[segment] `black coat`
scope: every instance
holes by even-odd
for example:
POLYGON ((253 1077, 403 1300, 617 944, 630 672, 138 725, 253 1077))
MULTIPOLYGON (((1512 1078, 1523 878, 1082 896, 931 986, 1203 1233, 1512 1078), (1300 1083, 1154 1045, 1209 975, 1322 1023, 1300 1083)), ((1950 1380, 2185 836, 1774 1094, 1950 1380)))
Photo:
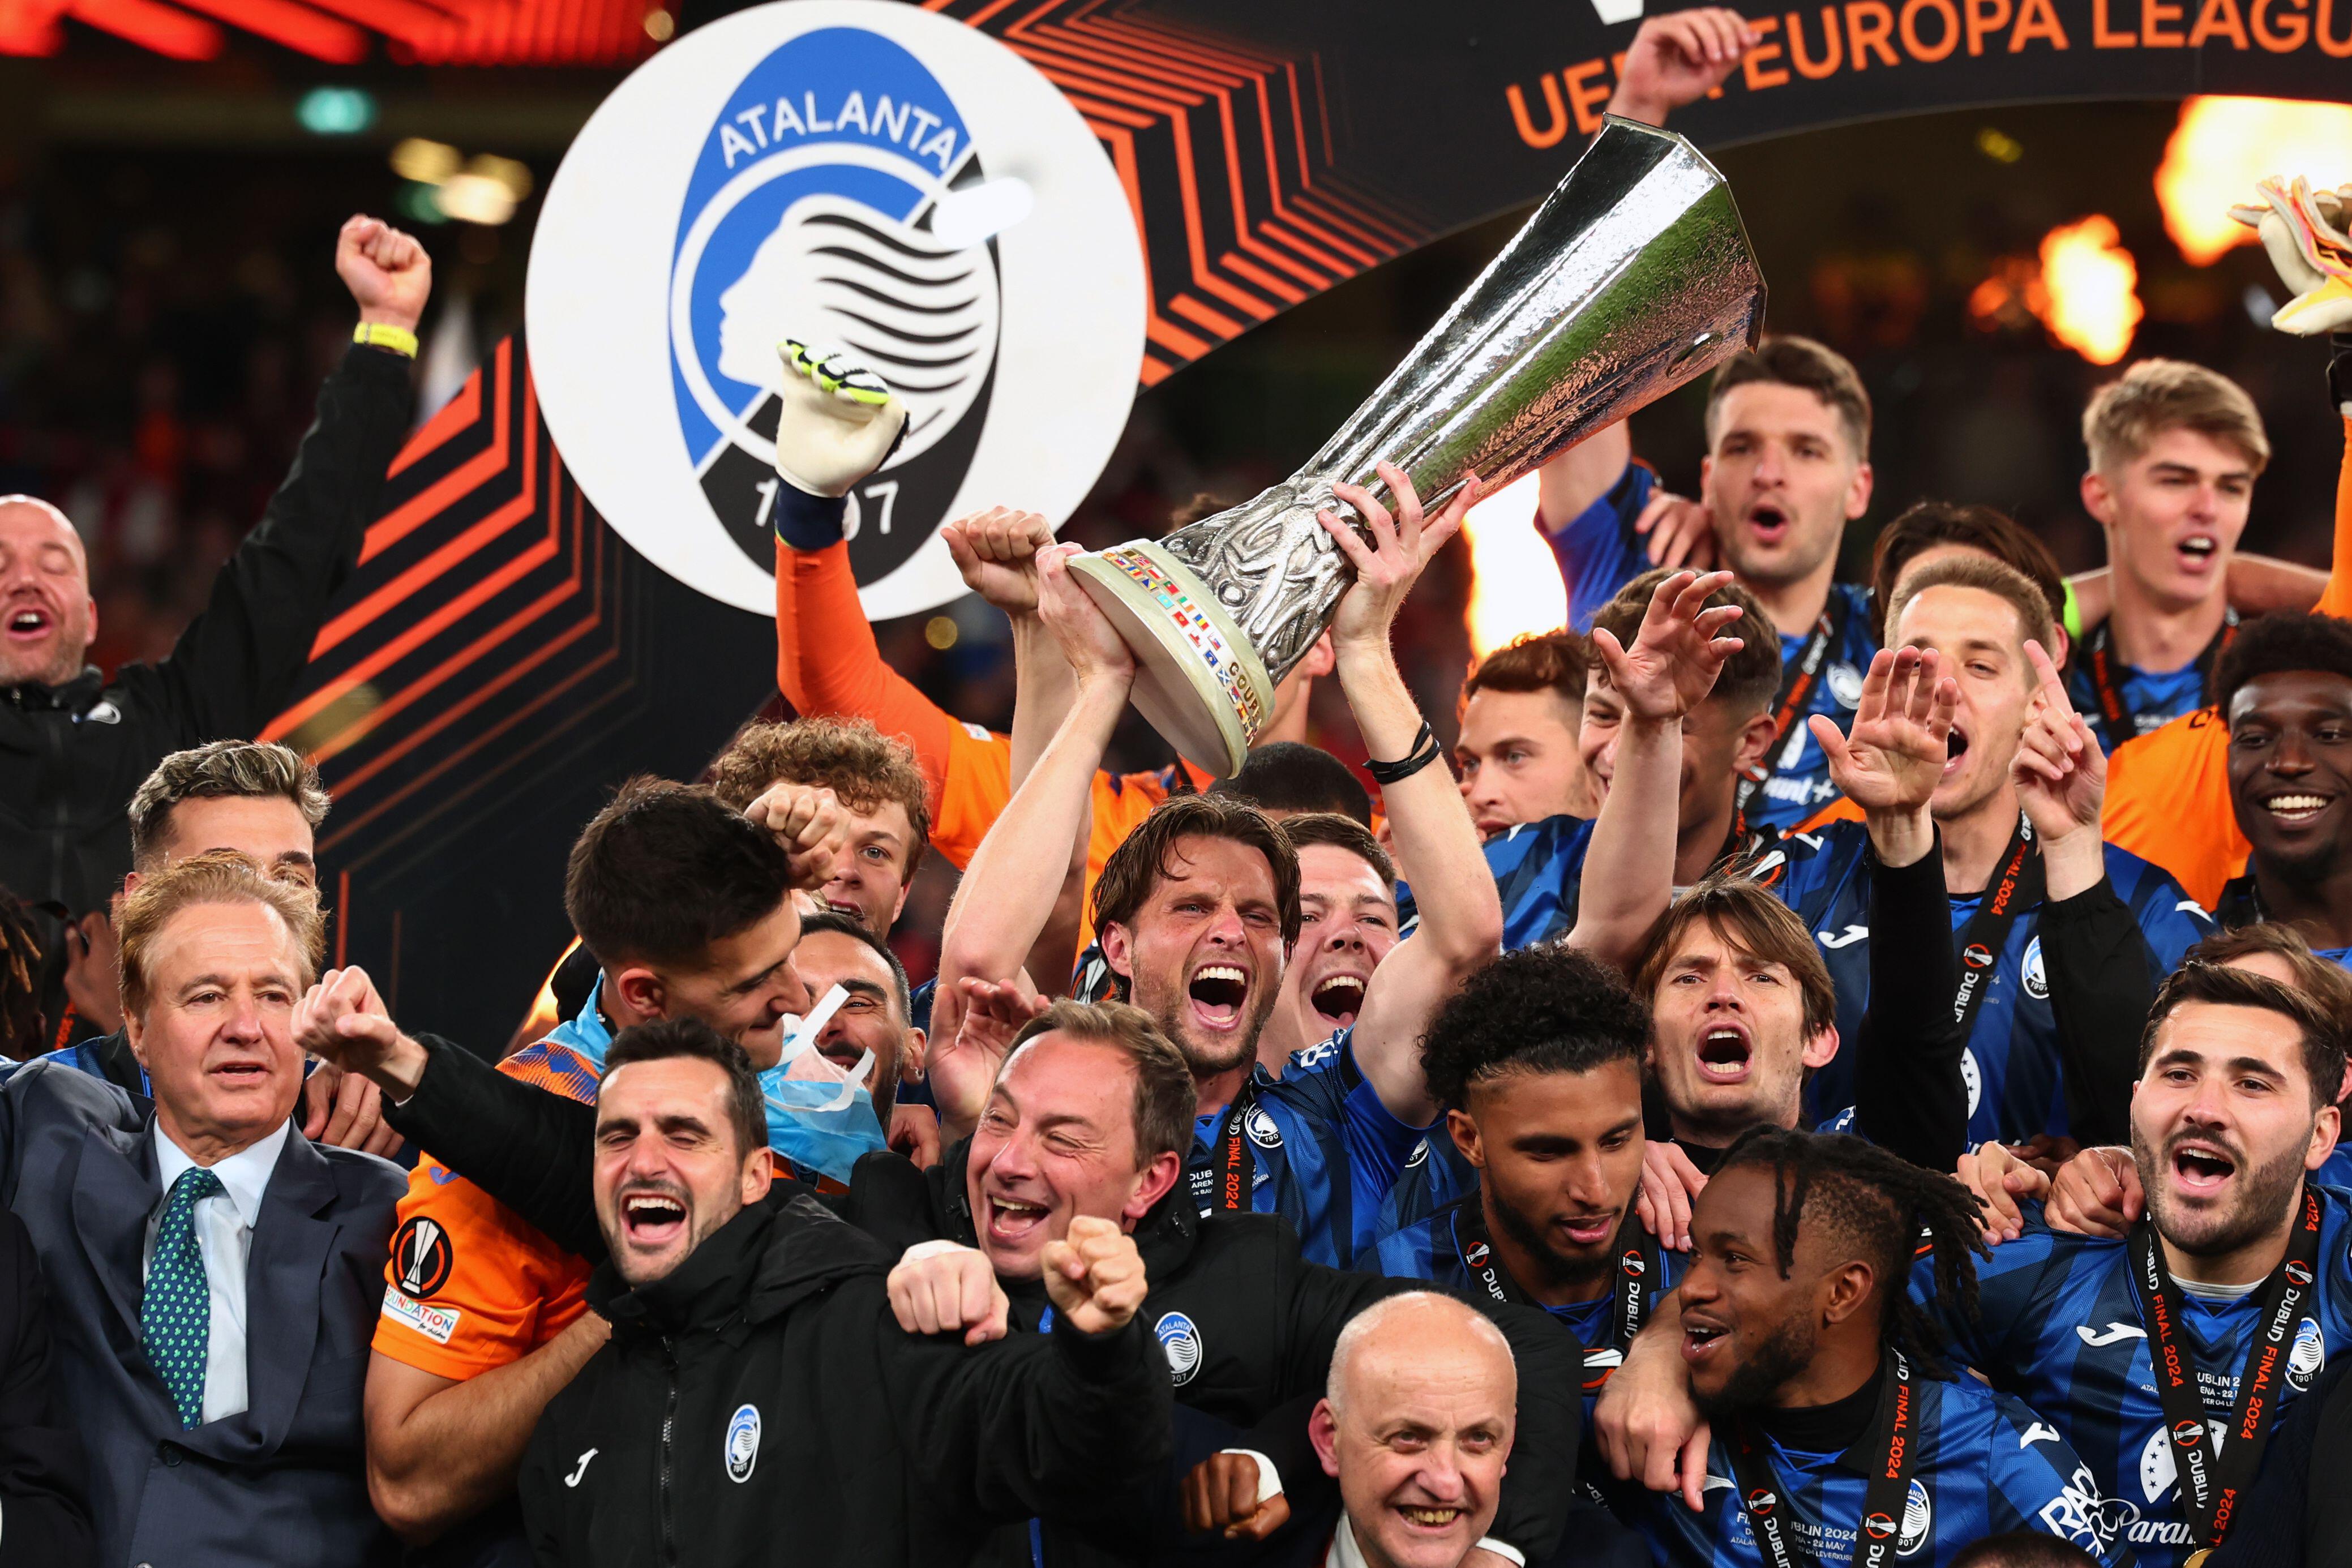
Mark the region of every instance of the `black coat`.
POLYGON ((547 1407, 523 1461, 520 1488, 536 1559, 547 1568, 792 1563, 793 1568, 950 1568, 971 1559, 992 1528, 1031 1517, 1089 1514, 1168 1462, 1170 1404, 1166 1372, 1139 1320, 1097 1338, 1069 1328, 967 1348, 956 1335, 914 1336, 898 1328, 883 1287, 893 1255, 798 1192, 781 1206, 754 1205, 711 1234, 671 1276, 632 1291, 606 1262, 591 1280, 589 1303, 614 1322, 613 1340, 547 1407))
POLYGON ((77 914, 104 906, 131 866, 126 809, 136 788, 165 754, 212 740, 251 738, 284 708, 295 690, 333 595, 354 570, 390 465, 408 430, 411 362, 385 350, 354 345, 321 388, 316 421, 305 435, 292 468, 261 519, 216 576, 207 605, 160 663, 124 665, 110 683, 94 667, 58 688, 30 684, 0 689, 0 882, 29 903, 54 902, 77 914))
MULTIPOLYGON (((1276 1460, 1286 1486, 1306 1490, 1323 1479, 1303 1440, 1303 1411, 1324 1389, 1336 1337, 1348 1320, 1374 1300, 1429 1286, 1331 1269, 1305 1260, 1296 1234, 1278 1216, 1237 1214, 1198 1216, 1180 1184, 1137 1225, 1136 1237, 1150 1282, 1143 1314, 1164 1342, 1179 1405, 1225 1426, 1276 1460)), ((398 1129, 561 1244, 594 1259, 604 1256, 590 1189, 594 1110, 498 1073, 457 1046, 428 1040, 433 1056, 414 1096, 388 1113, 398 1129)), ((1508 1304, 1475 1302, 1503 1328, 1519 1365, 1519 1410, 1515 1458, 1494 1533, 1539 1561, 1558 1540, 1572 1498, 1580 1420, 1581 1345, 1546 1312, 1508 1304)), ((873 1153, 859 1162, 850 1193, 827 1203, 877 1240, 890 1261, 914 1242, 940 1238, 975 1244, 963 1180, 965 1144, 958 1144, 934 1171, 919 1172, 898 1154, 873 1153)), ((1165 1544, 1167 1521, 1129 1506, 1121 1518, 1158 1540, 1089 1531, 1095 1547, 1124 1559, 1153 1555, 1165 1544)), ((1045 1304, 1041 1288, 1014 1284, 1016 1328, 1034 1328, 1045 1304)), ((1049 1550, 1049 1561, 1075 1560, 1049 1550)))
POLYGON ((31 1237, 13 1211, 0 1207, 0 1568, 83 1568, 95 1561, 87 1505, 87 1466, 78 1429, 65 1416, 57 1388, 44 1282, 31 1237))

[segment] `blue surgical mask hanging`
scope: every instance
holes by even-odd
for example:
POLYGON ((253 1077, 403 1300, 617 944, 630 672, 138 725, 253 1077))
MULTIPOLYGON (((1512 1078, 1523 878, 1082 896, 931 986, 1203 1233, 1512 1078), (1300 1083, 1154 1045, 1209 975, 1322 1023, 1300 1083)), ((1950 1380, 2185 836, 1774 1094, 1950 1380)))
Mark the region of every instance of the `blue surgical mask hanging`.
POLYGON ((817 1037, 848 994, 836 984, 805 1018, 787 1014, 781 1021, 784 1045, 778 1064, 760 1074, 759 1081, 765 1106, 771 1146, 805 1172, 821 1173, 846 1184, 857 1158, 887 1146, 873 1100, 863 1082, 875 1063, 868 1050, 847 1072, 815 1050, 817 1037))

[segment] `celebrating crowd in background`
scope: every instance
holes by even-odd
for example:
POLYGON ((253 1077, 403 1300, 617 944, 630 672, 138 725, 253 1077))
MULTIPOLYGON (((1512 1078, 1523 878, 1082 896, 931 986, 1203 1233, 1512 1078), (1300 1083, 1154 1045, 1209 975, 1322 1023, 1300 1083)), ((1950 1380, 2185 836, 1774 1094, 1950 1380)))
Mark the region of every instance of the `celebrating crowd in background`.
MULTIPOLYGON (((334 804, 309 760, 257 735, 286 703, 357 559, 404 435, 434 264, 414 237, 363 216, 341 230, 335 268, 358 311, 291 469, 156 658, 103 658, 114 577, 147 563, 88 488, 0 506, 0 1564, 1327 1563, 1349 1568, 2323 1563, 2352 1558, 2340 1474, 2352 1402, 2352 1169, 2337 1144, 2352 1068, 2352 195, 2253 179, 2246 208, 2286 289, 2278 364, 2347 434, 2328 570, 2240 551, 2273 455, 2260 408, 2228 375, 2172 358, 2127 364, 2076 410, 2103 566, 2067 577, 2043 538, 1967 491, 1895 499, 1864 576, 1838 575, 1846 527, 1874 510, 1872 393, 1834 348, 1781 334, 1730 357, 1706 388, 1696 493, 1674 494, 1619 424, 1545 465, 1538 508, 1570 616, 1454 673, 1415 631, 1480 484, 1431 504, 1390 464, 1319 519, 1353 578, 1234 776, 1121 763, 1139 668, 1045 517, 999 507, 947 524, 948 548, 1010 658, 1011 724, 995 732, 906 677, 859 612, 841 498, 889 458, 906 412, 868 366, 788 342, 776 447, 776 680, 793 715, 719 737, 700 778, 631 780, 578 829, 557 897, 577 941, 531 958, 552 1004, 446 1038, 406 1027, 364 967, 331 966, 317 833, 334 804)), ((1615 106, 1654 122, 1710 89, 1757 40, 1736 14, 1702 8, 1643 24, 1615 106)))

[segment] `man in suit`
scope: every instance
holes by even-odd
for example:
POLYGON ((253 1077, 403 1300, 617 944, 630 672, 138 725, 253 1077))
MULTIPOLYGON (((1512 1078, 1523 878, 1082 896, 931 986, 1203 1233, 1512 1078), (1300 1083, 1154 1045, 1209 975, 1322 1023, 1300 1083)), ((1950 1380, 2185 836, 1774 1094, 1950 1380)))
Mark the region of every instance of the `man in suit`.
POLYGON ((293 1006, 318 970, 322 920, 314 894, 234 852, 199 854, 145 878, 125 902, 121 924, 122 992, 128 1041, 154 1089, 152 1109, 108 1081, 54 1060, 31 1064, 0 1088, 0 1194, 25 1222, 49 1281, 61 1387, 90 1450, 92 1511, 100 1563, 116 1565, 389 1563, 397 1548, 369 1506, 362 1462, 362 1390, 394 1211, 406 1183, 398 1168, 366 1153, 312 1145, 294 1124, 303 1059, 289 1031, 293 1006))

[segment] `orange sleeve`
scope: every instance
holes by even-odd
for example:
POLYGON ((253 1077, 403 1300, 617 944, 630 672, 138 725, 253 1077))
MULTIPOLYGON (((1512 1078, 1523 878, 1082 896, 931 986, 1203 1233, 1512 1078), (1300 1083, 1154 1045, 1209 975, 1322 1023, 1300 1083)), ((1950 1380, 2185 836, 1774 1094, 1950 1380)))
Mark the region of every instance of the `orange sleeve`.
MULTIPOLYGON (((590 1268, 470 1182, 427 1157, 412 1171, 409 1190, 398 1205, 384 1295, 372 1348, 396 1362, 461 1382, 516 1362, 552 1340, 582 1314, 590 1268)), ((573 1098, 593 1098, 594 1069, 568 1050, 541 1044, 511 1057, 499 1070, 573 1098)))
POLYGON ((779 689, 801 715, 870 720, 882 733, 904 739, 914 750, 934 796, 934 814, 937 817, 955 742, 965 728, 884 662, 860 602, 845 542, 811 552, 778 546, 776 581, 777 679, 779 689))
POLYGON ((2242 870, 2250 847, 2236 826, 2229 794, 2227 770, 2227 729, 2209 709, 2179 717, 2153 732, 2126 742, 2110 755, 2102 826, 2106 840, 2169 871, 2193 899, 2209 910, 2217 905, 2224 884, 2242 870))
POLYGON ((2316 607, 2317 614, 2352 617, 2352 415, 2345 416, 2345 454, 2340 467, 2335 512, 2330 576, 2316 607))

